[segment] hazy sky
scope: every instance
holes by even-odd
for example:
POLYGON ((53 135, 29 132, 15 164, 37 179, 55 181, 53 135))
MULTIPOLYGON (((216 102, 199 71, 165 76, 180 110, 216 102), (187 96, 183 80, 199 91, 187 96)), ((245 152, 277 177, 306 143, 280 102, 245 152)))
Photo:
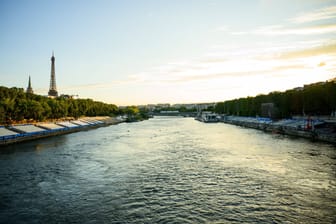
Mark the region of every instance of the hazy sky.
POLYGON ((10 87, 14 86, 26 89, 30 74, 34 93, 47 95, 50 79, 50 58, 53 50, 56 58, 56 80, 58 92, 66 94, 77 94, 82 98, 89 98, 119 105, 158 103, 182 103, 222 101, 239 97, 251 96, 276 90, 283 90, 314 82, 327 80, 336 76, 336 0, 164 0, 122 0, 116 1, 52 0, 0 0, 0 85, 10 87))

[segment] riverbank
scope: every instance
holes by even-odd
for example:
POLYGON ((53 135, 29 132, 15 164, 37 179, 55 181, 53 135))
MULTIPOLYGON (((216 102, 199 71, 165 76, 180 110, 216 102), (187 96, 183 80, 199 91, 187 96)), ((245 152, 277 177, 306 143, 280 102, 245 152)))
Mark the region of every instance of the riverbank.
POLYGON ((238 126, 260 130, 267 132, 282 134, 297 137, 305 138, 310 139, 314 141, 321 141, 336 144, 336 122, 335 118, 329 117, 295 117, 291 119, 271 120, 273 119, 262 117, 248 117, 240 116, 224 115, 220 115, 210 112, 203 112, 194 118, 197 120, 206 123, 214 123, 221 122, 238 126))
POLYGON ((82 131, 98 128, 121 123, 126 121, 125 119, 114 117, 103 116, 101 117, 85 117, 78 119, 76 119, 52 122, 45 122, 33 123, 19 124, 7 126, 0 126, 0 145, 6 145, 43 138, 60 135, 82 131))
POLYGON ((321 141, 336 144, 336 123, 329 121, 321 120, 293 119, 285 119, 274 121, 268 118, 241 117, 237 116, 223 116, 219 121, 229 124, 250 128, 261 130, 266 132, 277 133, 296 137, 300 137, 310 139, 316 141, 321 141))

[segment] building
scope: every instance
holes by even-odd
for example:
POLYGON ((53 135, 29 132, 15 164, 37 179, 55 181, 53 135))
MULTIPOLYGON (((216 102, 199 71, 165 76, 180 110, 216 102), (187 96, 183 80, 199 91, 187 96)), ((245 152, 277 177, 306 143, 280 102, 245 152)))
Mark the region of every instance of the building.
POLYGON ((178 108, 184 107, 189 110, 196 109, 197 109, 198 105, 196 104, 175 104, 171 107, 178 108))
POLYGON ((58 93, 56 87, 55 69, 55 60, 54 53, 52 53, 51 62, 51 73, 50 84, 50 88, 48 94, 49 97, 53 98, 58 97, 58 93))
POLYGON ((31 78, 29 75, 29 79, 28 86, 26 92, 27 93, 33 94, 33 90, 31 86, 31 78))
POLYGON ((212 107, 214 108, 216 105, 216 103, 198 103, 196 107, 198 112, 199 111, 207 110, 212 107))
POLYGON ((79 96, 77 95, 61 94, 60 97, 60 98, 67 99, 79 99, 79 96))

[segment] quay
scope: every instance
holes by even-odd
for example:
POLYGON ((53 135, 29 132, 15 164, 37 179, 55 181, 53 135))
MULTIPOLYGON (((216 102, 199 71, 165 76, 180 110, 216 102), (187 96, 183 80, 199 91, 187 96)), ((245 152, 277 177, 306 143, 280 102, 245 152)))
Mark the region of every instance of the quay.
POLYGON ((125 119, 118 117, 112 117, 105 116, 101 117, 85 117, 75 120, 62 121, 52 122, 43 122, 31 124, 22 124, 7 126, 0 126, 0 146, 6 145, 32 140, 71 133, 103 127, 124 122, 125 122, 125 119))
POLYGON ((206 116, 200 117, 196 117, 195 119, 206 123, 221 122, 242 127, 251 128, 267 132, 282 134, 290 136, 299 137, 310 139, 316 141, 321 141, 336 144, 336 121, 334 120, 300 118, 273 120, 269 118, 259 117, 252 117, 234 116, 210 114, 205 113, 206 116))

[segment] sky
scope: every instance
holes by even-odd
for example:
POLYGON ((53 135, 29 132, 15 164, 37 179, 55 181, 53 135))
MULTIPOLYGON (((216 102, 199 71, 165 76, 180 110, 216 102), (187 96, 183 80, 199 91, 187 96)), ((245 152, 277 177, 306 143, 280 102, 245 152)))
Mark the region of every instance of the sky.
POLYGON ((105 0, 92 1, 88 0, 0 0, 0 86, 27 88, 29 75, 35 94, 47 95, 49 88, 51 64, 50 58, 54 50, 57 88, 59 94, 68 94, 119 105, 138 105, 162 103, 189 103, 216 102, 289 89, 316 82, 328 80, 336 76, 336 0, 330 0, 105 0))

